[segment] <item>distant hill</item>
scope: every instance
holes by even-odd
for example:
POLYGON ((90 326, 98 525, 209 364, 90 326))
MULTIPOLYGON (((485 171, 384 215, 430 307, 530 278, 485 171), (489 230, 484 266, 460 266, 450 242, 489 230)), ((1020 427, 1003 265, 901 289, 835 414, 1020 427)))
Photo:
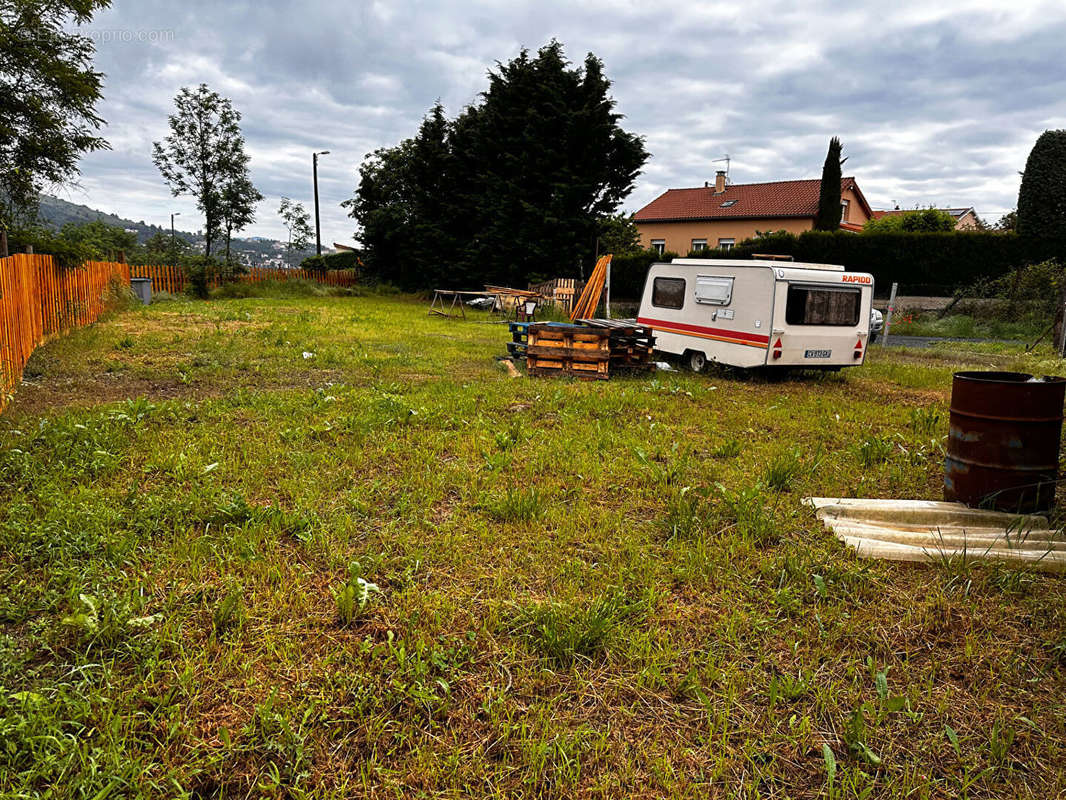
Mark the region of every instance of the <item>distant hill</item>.
MULTIPOLYGON (((169 235, 170 229, 142 221, 136 222, 108 213, 46 195, 40 195, 40 222, 51 229, 58 230, 68 223, 80 224, 97 220, 136 233, 141 244, 158 233, 169 235)), ((285 256, 285 242, 257 236, 246 238, 234 238, 231 248, 241 262, 249 266, 281 266, 286 262, 298 264, 301 260, 315 252, 311 248, 295 254, 287 260, 285 256)), ((203 238, 200 234, 175 229, 175 234, 196 246, 203 247, 203 238)))
MULTIPOLYGON (((48 227, 57 230, 69 223, 79 224, 99 220, 110 225, 137 232, 139 242, 143 243, 152 236, 158 233, 170 233, 169 228, 146 224, 144 221, 136 222, 93 209, 87 206, 73 203, 47 195, 41 195, 39 199, 39 220, 48 227)), ((200 241, 200 237, 193 233, 177 230, 176 234, 191 242, 200 241)))

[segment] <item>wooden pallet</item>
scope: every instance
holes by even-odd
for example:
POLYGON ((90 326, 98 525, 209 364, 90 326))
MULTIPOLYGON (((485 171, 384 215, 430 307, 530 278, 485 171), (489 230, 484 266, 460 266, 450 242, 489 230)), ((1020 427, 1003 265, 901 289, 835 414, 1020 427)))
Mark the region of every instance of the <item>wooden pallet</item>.
POLYGON ((507 343, 508 354, 512 357, 518 359, 526 359, 526 353, 528 333, 528 329, 531 323, 527 322, 510 322, 509 327, 512 337, 512 341, 507 343))
POLYGON ((606 330, 609 335, 610 362, 612 370, 654 370, 654 354, 655 336, 652 328, 639 324, 634 319, 581 319, 580 323, 597 330, 606 330))
POLYGON ((548 359, 532 356, 527 356, 527 367, 529 374, 538 377, 550 377, 565 376, 588 380, 608 380, 610 376, 608 362, 590 362, 568 359, 548 359))
POLYGON ((609 378, 611 357, 608 331, 600 329, 592 329, 584 326, 555 323, 540 323, 529 326, 527 334, 527 366, 531 374, 537 376, 565 375, 579 378, 605 380, 609 378))

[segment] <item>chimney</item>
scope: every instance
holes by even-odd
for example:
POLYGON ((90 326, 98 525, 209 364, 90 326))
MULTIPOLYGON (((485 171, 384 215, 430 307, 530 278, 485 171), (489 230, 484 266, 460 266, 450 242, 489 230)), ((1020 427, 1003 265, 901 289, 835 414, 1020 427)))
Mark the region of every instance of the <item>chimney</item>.
POLYGON ((726 172, 722 170, 716 171, 715 188, 715 194, 720 194, 724 192, 726 187, 726 172))

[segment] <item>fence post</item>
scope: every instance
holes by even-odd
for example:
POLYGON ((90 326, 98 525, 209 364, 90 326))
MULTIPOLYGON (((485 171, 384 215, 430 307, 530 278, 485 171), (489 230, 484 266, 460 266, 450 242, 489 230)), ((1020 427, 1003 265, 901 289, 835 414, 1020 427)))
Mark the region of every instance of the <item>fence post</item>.
POLYGON ((1066 284, 1060 291, 1059 306, 1060 304, 1060 316, 1057 346, 1057 351, 1061 357, 1066 357, 1066 284))
POLYGON ((881 343, 883 349, 887 344, 898 287, 898 283, 894 282, 891 288, 889 303, 884 322, 884 326, 881 343))
POLYGON ((609 259, 606 267, 605 284, 605 317, 610 320, 611 317, 610 305, 611 275, 611 262, 609 259))

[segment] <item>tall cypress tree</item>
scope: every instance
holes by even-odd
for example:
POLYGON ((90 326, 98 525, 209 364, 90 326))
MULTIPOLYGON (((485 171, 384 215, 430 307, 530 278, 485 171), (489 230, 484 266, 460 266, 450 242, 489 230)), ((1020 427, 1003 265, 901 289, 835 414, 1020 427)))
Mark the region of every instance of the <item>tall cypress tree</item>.
POLYGON ((841 166, 843 162, 841 158, 841 144, 838 138, 834 136, 830 141, 826 158, 824 163, 820 188, 818 212, 813 229, 823 231, 834 231, 839 230, 842 215, 841 196, 841 166))
POLYGON ((1020 235, 1033 238, 1066 240, 1066 130, 1047 130, 1039 137, 1029 155, 1022 178, 1019 195, 1017 214, 1017 230, 1020 235))

